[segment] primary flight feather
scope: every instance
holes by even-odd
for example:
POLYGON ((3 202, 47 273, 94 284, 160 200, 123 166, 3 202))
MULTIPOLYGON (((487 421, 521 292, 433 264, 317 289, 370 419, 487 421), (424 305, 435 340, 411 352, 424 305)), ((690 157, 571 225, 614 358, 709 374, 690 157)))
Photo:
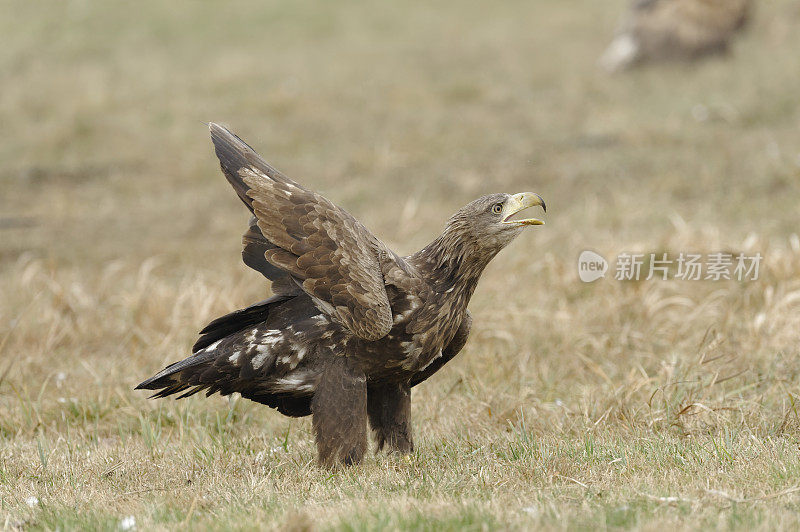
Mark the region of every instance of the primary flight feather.
POLYGON ((546 204, 536 193, 492 194, 473 201, 452 216, 441 235, 422 250, 405 258, 394 253, 348 212, 276 171, 242 140, 223 127, 213 123, 208 126, 223 173, 253 216, 243 238, 243 261, 271 281, 273 297, 214 320, 202 330, 190 357, 171 365, 136 387, 158 391, 153 397, 237 392, 246 398, 271 406, 288 416, 314 415, 312 420, 321 464, 352 463, 360 461, 366 449, 368 422, 380 447, 407 453, 413 449, 410 421, 410 388, 430 377, 463 348, 472 322, 467 306, 485 265, 527 226, 543 224, 539 219, 513 219, 520 210, 546 204))

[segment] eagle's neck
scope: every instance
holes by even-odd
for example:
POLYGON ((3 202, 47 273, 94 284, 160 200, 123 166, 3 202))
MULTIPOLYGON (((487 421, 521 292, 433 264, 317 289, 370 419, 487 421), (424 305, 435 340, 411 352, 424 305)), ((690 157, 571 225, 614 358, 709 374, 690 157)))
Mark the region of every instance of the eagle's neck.
POLYGON ((444 232, 436 239, 411 257, 411 261, 426 277, 430 285, 437 293, 448 294, 455 298, 462 299, 464 304, 468 303, 484 269, 497 252, 481 248, 475 238, 467 231, 457 225, 453 224, 447 226, 444 232))

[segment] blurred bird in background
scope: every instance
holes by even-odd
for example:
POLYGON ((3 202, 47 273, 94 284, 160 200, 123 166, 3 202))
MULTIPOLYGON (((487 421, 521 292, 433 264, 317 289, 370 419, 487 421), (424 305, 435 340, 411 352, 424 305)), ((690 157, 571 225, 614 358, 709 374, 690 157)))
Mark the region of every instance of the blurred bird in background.
POLYGON ((708 55, 725 53, 733 36, 746 25, 752 6, 752 0, 635 0, 623 20, 615 38, 600 59, 601 66, 610 72, 621 71, 646 62, 664 60, 692 60, 708 55))

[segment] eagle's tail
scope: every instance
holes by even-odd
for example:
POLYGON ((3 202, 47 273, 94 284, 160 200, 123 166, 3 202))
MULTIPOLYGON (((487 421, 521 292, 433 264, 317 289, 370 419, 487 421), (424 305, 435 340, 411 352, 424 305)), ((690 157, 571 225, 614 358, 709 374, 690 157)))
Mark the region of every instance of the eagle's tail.
MULTIPOLYGON (((154 376, 139 384, 136 388, 156 391, 150 398, 160 398, 178 394, 178 399, 190 396, 202 391, 208 396, 218 392, 223 396, 237 391, 244 397, 277 409, 285 415, 296 417, 310 415, 311 391, 289 376, 283 379, 273 374, 280 348, 275 349, 276 339, 282 332, 274 329, 265 329, 265 322, 269 322, 270 312, 292 296, 275 296, 265 301, 216 319, 203 329, 201 336, 194 347, 192 356, 168 366, 154 376), (271 376, 280 385, 276 389, 265 385, 271 376)), ((314 376, 304 375, 309 380, 314 376)))
POLYGON ((207 388, 207 396, 221 390, 225 394, 223 374, 225 369, 218 364, 219 354, 215 348, 219 342, 246 328, 266 321, 272 306, 289 299, 285 296, 273 296, 271 298, 213 320, 200 333, 200 337, 192 348, 193 355, 185 359, 168 366, 154 376, 140 383, 135 389, 158 390, 151 398, 161 398, 181 392, 186 392, 177 398, 187 397, 207 388))
MULTIPOLYGON (((189 379, 181 378, 181 373, 190 369, 197 370, 202 368, 213 362, 216 354, 211 351, 203 351, 178 362, 171 364, 158 373, 154 376, 137 385, 135 389, 143 389, 156 390, 158 391, 149 398, 162 398, 182 391, 189 390, 188 392, 181 395, 178 399, 192 395, 202 390, 203 387, 191 384, 189 379)), ((197 371, 192 372, 197 374, 197 371)))

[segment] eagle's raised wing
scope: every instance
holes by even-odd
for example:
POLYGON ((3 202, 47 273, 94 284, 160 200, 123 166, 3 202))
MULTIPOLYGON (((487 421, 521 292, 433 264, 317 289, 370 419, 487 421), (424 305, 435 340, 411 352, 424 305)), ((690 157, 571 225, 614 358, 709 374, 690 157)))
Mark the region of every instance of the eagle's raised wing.
POLYGON ((209 125, 213 142, 225 176, 254 216, 244 240, 243 260, 273 281, 273 292, 285 294, 298 289, 305 291, 322 311, 363 339, 376 340, 386 335, 392 326, 392 314, 383 279, 381 264, 392 256, 381 242, 351 215, 322 196, 306 189, 274 169, 243 141, 222 126, 213 123, 209 125))

